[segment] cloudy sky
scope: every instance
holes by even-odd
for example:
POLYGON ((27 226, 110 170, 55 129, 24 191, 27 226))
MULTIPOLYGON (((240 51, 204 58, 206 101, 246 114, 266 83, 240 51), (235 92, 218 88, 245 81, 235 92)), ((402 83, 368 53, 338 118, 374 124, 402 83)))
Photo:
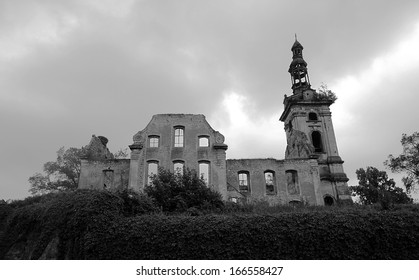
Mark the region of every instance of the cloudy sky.
POLYGON ((268 0, 123 0, 0 0, 0 179, 0 199, 16 199, 28 196, 28 177, 42 170, 43 163, 55 159, 59 147, 81 147, 88 143, 92 134, 108 136, 110 150, 114 152, 132 143, 132 136, 145 127, 154 113, 203 113, 211 125, 226 136, 228 158, 272 157, 282 159, 286 148, 285 134, 279 117, 283 109, 283 95, 291 93, 288 69, 295 32, 303 47, 313 89, 324 83, 337 94, 338 100, 331 108, 340 155, 345 162, 344 167, 352 185, 357 183, 355 169, 371 165, 384 170, 383 162, 390 153, 399 155, 401 134, 419 131, 419 115, 417 111, 419 96, 419 1, 346 0, 292 1, 268 0))

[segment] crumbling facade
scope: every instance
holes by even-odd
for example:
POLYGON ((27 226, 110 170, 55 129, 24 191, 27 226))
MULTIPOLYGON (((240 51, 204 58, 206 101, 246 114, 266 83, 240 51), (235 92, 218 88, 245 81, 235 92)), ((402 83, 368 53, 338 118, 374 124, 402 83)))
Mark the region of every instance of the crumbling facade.
POLYGON ((81 174, 78 188, 130 188, 141 192, 150 181, 150 176, 157 174, 160 167, 175 172, 183 172, 184 168, 195 169, 207 185, 220 193, 225 200, 237 201, 266 201, 272 204, 292 204, 305 203, 313 205, 332 205, 338 202, 351 201, 347 183, 348 179, 343 170, 343 162, 339 155, 332 122, 330 107, 336 99, 333 93, 329 91, 317 92, 311 88, 306 63, 303 58, 301 44, 296 40, 292 47, 293 59, 289 67, 292 83, 292 95, 284 97, 284 110, 280 118, 284 124, 287 140, 285 159, 226 159, 227 146, 223 135, 211 127, 203 115, 181 114, 162 114, 154 115, 146 127, 134 135, 130 159, 114 159, 106 147, 107 138, 93 136, 91 142, 85 149, 86 156, 81 161, 81 174))

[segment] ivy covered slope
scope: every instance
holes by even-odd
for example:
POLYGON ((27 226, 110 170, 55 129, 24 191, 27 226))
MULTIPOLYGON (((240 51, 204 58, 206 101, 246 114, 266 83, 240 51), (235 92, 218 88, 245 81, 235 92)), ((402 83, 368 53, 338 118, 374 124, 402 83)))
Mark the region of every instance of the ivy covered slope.
POLYGON ((148 197, 129 192, 83 191, 79 190, 74 192, 51 194, 6 204, 0 205, 0 259, 419 259, 419 208, 415 205, 401 207, 397 210, 383 211, 363 207, 333 208, 309 208, 305 209, 283 208, 258 214, 237 206, 228 205, 211 213, 192 211, 174 215, 162 214, 148 197))
POLYGON ((100 240, 105 238, 113 224, 129 216, 157 211, 153 203, 148 197, 125 191, 117 192, 86 190, 78 190, 73 192, 64 192, 33 197, 7 204, 0 205, 0 259, 76 259, 97 258, 90 250, 100 240))

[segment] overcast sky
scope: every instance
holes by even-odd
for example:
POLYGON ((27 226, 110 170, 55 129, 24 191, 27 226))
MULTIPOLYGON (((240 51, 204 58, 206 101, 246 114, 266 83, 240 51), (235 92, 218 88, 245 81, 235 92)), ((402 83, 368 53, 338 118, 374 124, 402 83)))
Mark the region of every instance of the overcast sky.
POLYGON ((291 83, 288 71, 295 32, 303 47, 312 87, 317 88, 324 82, 339 97, 331 109, 340 154, 351 185, 357 183, 355 169, 371 165, 384 170, 383 162, 390 153, 397 155, 401 152, 401 134, 419 131, 419 1, 348 0, 292 1, 268 0, 175 0, 68 0, 64 1, 0 0, 0 199, 16 199, 28 196, 28 177, 42 171, 43 163, 56 159, 56 151, 61 147, 80 147, 88 144, 92 134, 103 135, 109 139, 108 147, 113 152, 132 144, 132 136, 147 125, 154 113, 189 113, 204 114, 212 127, 224 134, 228 145, 227 158, 284 157, 286 145, 283 123, 279 122, 284 94, 291 94, 291 83))

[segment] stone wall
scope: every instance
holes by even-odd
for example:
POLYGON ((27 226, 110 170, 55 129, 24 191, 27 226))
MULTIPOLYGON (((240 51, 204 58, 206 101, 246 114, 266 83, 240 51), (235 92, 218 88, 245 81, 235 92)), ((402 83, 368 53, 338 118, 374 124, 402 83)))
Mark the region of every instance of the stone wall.
POLYGON ((203 115, 183 114, 161 114, 153 116, 147 127, 133 136, 134 144, 130 146, 132 151, 131 156, 130 180, 129 184, 131 188, 141 191, 147 183, 148 179, 148 164, 152 162, 158 164, 158 167, 174 172, 174 162, 182 162, 185 166, 183 167, 199 171, 199 163, 207 163, 209 167, 209 172, 208 185, 220 193, 226 199, 226 169, 225 165, 227 145, 224 142, 224 136, 210 126, 203 115), (176 128, 183 128, 183 147, 176 147, 175 142, 175 132, 176 128), (199 137, 206 137, 209 143, 207 147, 199 147, 199 137), (150 143, 150 138, 158 138, 158 143, 157 147, 150 143))
POLYGON ((84 189, 88 188, 91 189, 119 189, 128 187, 129 171, 129 167, 130 159, 115 159, 102 161, 98 161, 82 159, 81 162, 81 172, 79 180, 79 188, 84 189))
POLYGON ((266 201, 270 204, 306 203, 314 205, 322 204, 321 195, 319 191, 319 173, 317 161, 313 159, 309 160, 287 160, 265 159, 227 159, 227 180, 228 198, 233 201, 244 199, 248 201, 266 201), (247 174, 248 186, 248 191, 241 191, 239 173, 247 174), (273 173, 273 190, 267 185, 265 173, 273 173), (291 180, 294 173, 295 181, 291 180))

